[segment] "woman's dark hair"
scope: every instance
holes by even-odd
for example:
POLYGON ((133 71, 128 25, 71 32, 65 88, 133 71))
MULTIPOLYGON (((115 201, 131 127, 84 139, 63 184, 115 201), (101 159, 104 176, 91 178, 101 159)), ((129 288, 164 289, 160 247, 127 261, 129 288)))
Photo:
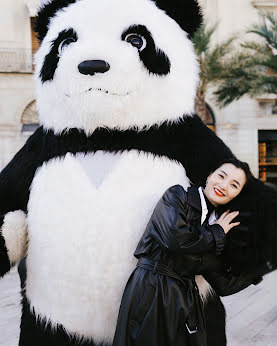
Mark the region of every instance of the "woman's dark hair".
POLYGON ((213 172, 223 165, 224 164, 229 163, 234 165, 234 166, 243 170, 245 174, 246 178, 246 182, 244 186, 245 187, 253 178, 253 176, 251 172, 248 164, 239 160, 236 158, 229 158, 231 159, 226 159, 218 164, 213 170, 213 172))

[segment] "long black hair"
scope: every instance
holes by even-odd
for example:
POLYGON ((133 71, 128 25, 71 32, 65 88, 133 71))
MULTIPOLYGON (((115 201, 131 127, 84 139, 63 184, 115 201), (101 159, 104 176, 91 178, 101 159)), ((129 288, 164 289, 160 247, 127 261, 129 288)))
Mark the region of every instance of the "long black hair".
POLYGON ((227 204, 218 207, 217 211, 220 216, 226 210, 234 211, 239 210, 239 215, 232 222, 241 221, 240 225, 232 229, 227 235, 227 240, 222 258, 227 268, 231 268, 234 273, 239 273, 243 271, 249 272, 250 271, 262 275, 268 270, 265 266, 269 263, 275 264, 277 257, 272 251, 277 240, 276 231, 277 227, 274 215, 277 209, 277 196, 276 192, 266 186, 252 175, 248 164, 235 158, 230 158, 222 161, 214 167, 213 172, 224 164, 229 163, 244 171, 246 178, 246 182, 240 194, 227 204))

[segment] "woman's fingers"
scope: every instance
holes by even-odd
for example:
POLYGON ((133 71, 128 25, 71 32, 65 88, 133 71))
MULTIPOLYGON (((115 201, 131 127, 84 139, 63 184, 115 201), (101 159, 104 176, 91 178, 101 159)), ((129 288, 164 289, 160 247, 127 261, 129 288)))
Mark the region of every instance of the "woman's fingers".
POLYGON ((230 229, 239 225, 240 223, 241 222, 237 222, 230 224, 230 229))
POLYGON ((233 219, 238 215, 238 212, 230 212, 232 213, 228 213, 223 219, 225 221, 229 222, 233 219))
POLYGON ((229 211, 228 209, 227 211, 226 211, 221 215, 219 219, 223 219, 222 220, 228 215, 229 211))
POLYGON ((233 219, 239 215, 239 213, 240 212, 236 211, 230 213, 230 210, 225 211, 218 220, 217 223, 221 226, 223 227, 225 234, 227 234, 231 228, 238 226, 240 223, 241 222, 237 222, 231 223, 233 219))
POLYGON ((229 213, 231 211, 229 209, 222 214, 222 216, 223 214, 225 218, 229 213))
POLYGON ((241 223, 239 222, 234 222, 236 223, 228 224, 228 225, 226 229, 224 231, 226 235, 233 227, 239 226, 238 225, 241 223))
POLYGON ((237 215, 238 217, 239 212, 237 211, 230 213, 224 218, 227 219, 230 223, 237 215))

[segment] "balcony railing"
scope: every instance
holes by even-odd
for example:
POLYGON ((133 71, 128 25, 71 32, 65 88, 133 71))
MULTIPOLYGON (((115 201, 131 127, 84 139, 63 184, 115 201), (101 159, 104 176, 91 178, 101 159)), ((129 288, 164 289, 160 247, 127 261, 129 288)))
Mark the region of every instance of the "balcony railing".
POLYGON ((253 0, 252 3, 254 7, 261 8, 273 7, 277 7, 277 0, 253 0))
POLYGON ((8 48, 0 48, 0 72, 4 72, 8 73, 11 72, 28 73, 32 73, 33 71, 33 53, 32 49, 8 48))

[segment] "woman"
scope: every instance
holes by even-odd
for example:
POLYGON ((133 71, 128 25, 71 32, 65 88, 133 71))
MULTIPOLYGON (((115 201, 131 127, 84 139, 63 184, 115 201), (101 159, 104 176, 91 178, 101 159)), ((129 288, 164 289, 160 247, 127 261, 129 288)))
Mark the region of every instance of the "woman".
POLYGON ((238 211, 233 212, 225 211, 217 220, 216 208, 227 204, 240 193, 251 177, 248 165, 234 159, 225 162, 208 176, 205 188, 190 187, 187 192, 179 185, 173 186, 166 191, 158 203, 135 252, 138 262, 137 267, 129 279, 124 292, 121 304, 113 346, 206 346, 205 323, 202 310, 202 305, 195 279, 195 274, 202 274, 219 295, 227 295, 235 293, 254 283, 256 278, 251 274, 243 274, 236 276, 224 270, 220 255, 224 248, 226 234, 240 222, 232 222, 239 215, 238 211))

